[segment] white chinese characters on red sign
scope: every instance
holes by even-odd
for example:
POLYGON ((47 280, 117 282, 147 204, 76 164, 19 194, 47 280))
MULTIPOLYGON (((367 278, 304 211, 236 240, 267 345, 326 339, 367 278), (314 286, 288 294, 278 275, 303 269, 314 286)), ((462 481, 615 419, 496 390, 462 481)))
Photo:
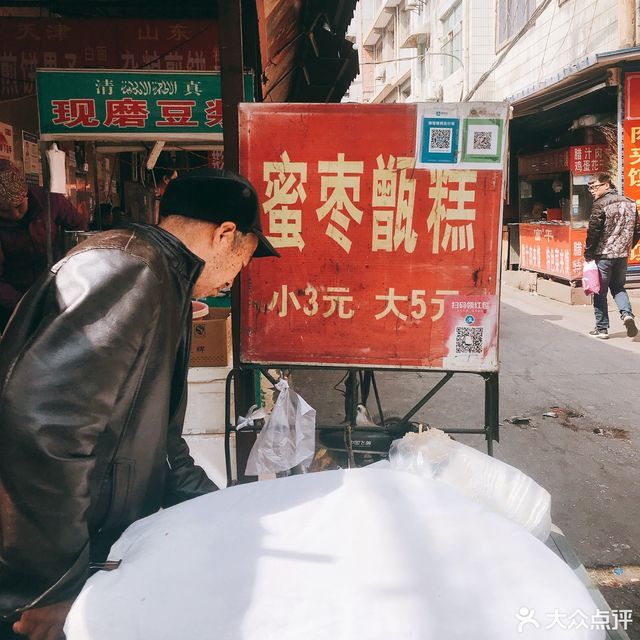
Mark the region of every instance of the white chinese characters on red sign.
MULTIPOLYGON (((372 172, 373 190, 370 206, 373 214, 370 249, 374 252, 382 251, 393 252, 403 248, 406 253, 414 253, 419 235, 414 226, 414 212, 416 181, 409 175, 415 163, 413 158, 390 156, 386 160, 380 155, 372 172)), ((476 219, 475 199, 477 174, 476 170, 436 170, 431 172, 431 185, 427 193, 433 204, 427 216, 427 231, 431 236, 431 250, 433 254, 474 249, 474 223, 476 219)), ((267 184, 263 208, 268 217, 267 233, 272 244, 277 247, 295 247, 302 252, 304 247, 302 205, 306 201, 307 163, 293 161, 285 150, 278 161, 263 162, 263 175, 267 184)), ((323 223, 325 233, 347 254, 351 252, 352 244, 349 234, 350 224, 361 224, 363 214, 360 193, 360 178, 365 170, 363 161, 345 160, 345 153, 339 153, 336 161, 319 161, 316 168, 322 182, 320 198, 323 203, 316 211, 317 221, 323 223)))
POLYGON ((582 175, 586 175, 605 171, 605 145, 583 145, 581 146, 574 146, 570 147, 570 169, 575 174, 582 175))

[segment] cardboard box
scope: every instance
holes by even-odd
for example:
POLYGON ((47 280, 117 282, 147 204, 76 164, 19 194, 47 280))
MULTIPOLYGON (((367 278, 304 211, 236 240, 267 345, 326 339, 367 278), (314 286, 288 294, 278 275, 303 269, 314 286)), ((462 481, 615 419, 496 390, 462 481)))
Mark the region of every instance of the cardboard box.
POLYGON ((228 366, 232 364, 232 352, 231 313, 229 308, 210 308, 208 316, 194 321, 192 325, 192 338, 190 360, 190 366, 209 367, 228 366))

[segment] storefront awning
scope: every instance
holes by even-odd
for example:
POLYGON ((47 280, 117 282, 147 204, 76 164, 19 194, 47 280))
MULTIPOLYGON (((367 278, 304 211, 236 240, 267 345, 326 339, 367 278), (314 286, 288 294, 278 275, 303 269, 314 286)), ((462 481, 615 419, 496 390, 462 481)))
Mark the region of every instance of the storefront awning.
POLYGON ((613 86, 617 85, 617 79, 608 71, 613 67, 618 67, 622 63, 640 62, 640 46, 597 54, 592 54, 566 67, 558 73, 513 95, 509 99, 513 107, 515 118, 530 115, 553 108, 571 100, 587 95, 608 86, 613 86))

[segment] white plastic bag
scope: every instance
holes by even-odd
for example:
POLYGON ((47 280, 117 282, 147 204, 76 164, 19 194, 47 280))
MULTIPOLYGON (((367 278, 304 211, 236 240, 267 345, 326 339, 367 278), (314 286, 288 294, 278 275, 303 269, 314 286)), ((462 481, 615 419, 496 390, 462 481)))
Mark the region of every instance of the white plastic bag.
POLYGON ((393 469, 407 471, 451 485, 469 497, 482 503, 489 508, 505 516, 520 525, 540 540, 546 541, 550 533, 551 523, 550 505, 551 499, 550 494, 530 477, 513 467, 473 448, 453 440, 441 430, 430 429, 420 434, 410 433, 392 443, 390 451, 390 462, 393 469))
POLYGON ((598 267, 595 261, 585 261, 583 267, 582 283, 584 292, 589 295, 592 294, 596 294, 600 292, 600 279, 598 267))
POLYGON ((246 475, 271 474, 286 471, 300 464, 311 464, 315 450, 316 411, 290 388, 286 380, 280 380, 276 385, 276 389, 280 392, 272 412, 258 436, 248 458, 246 469, 246 475))

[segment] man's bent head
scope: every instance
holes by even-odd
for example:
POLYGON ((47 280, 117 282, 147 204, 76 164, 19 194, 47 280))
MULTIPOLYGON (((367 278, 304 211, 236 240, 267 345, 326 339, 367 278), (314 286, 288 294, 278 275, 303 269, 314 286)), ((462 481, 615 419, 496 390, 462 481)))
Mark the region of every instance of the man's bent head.
POLYGON ((248 180, 230 171, 215 169, 192 170, 169 183, 160 202, 160 216, 179 215, 220 225, 225 222, 232 222, 241 233, 251 233, 257 236, 258 244, 254 257, 280 256, 264 235, 261 227, 258 197, 255 189, 248 180))
POLYGON ((178 236, 191 250, 206 262, 194 289, 194 298, 213 295, 223 288, 231 285, 236 275, 254 257, 280 256, 265 237, 260 226, 258 198, 254 188, 248 181, 232 172, 209 169, 202 171, 194 171, 173 181, 168 185, 160 204, 161 223, 164 228, 178 236))

